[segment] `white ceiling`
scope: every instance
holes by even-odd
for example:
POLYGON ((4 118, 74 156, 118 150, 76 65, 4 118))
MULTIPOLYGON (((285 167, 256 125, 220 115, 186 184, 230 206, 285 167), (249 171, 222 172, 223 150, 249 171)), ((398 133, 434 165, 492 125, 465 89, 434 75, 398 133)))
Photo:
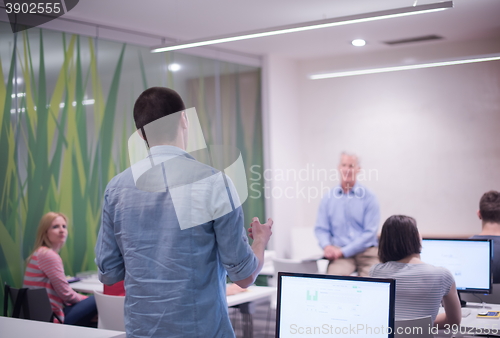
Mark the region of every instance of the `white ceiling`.
MULTIPOLYGON (((64 16, 82 21, 138 31, 180 40, 189 40, 248 31, 284 25, 396 8, 412 6, 415 0, 184 0, 142 0, 138 1, 116 0, 80 0, 77 6, 64 16)), ((412 16, 289 34, 221 44, 216 46, 228 50, 260 55, 276 54, 295 59, 305 59, 343 55, 364 52, 401 49, 408 46, 387 46, 383 41, 402 39, 434 34, 444 37, 440 41, 412 43, 412 46, 471 40, 497 39, 500 50, 500 0, 455 0, 453 9, 432 13, 412 16), (364 38, 367 42, 366 47, 354 47, 349 42, 356 38, 364 38)), ((432 3, 437 1, 418 0, 418 4, 432 3)))

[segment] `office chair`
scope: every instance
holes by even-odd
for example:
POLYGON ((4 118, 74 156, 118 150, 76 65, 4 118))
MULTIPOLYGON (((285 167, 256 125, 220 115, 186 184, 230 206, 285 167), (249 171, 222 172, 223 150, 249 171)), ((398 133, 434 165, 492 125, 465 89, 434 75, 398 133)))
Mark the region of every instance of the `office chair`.
POLYGON ((287 259, 277 258, 273 258, 274 269, 276 274, 279 272, 290 272, 303 273, 318 274, 318 267, 317 262, 313 260, 311 261, 307 261, 287 259))
POLYGON ((434 336, 430 329, 432 327, 432 323, 431 316, 424 317, 406 320, 396 320, 395 325, 394 338, 434 338, 434 336))
POLYGON ((52 311, 52 307, 45 288, 30 289, 24 288, 19 289, 10 287, 9 285, 5 283, 4 290, 4 316, 8 317, 8 299, 10 298, 13 306, 12 317, 17 318, 25 319, 48 322, 53 322, 55 318, 61 323, 62 323, 61 319, 52 311))
POLYGON ((318 242, 313 227, 294 227, 290 229, 291 240, 290 247, 290 258, 303 260, 311 258, 319 258, 323 257, 323 251, 318 244, 318 242))
POLYGON ((120 296, 106 295, 99 291, 95 291, 94 294, 97 308, 98 312, 98 328, 103 329, 121 331, 125 331, 124 318, 124 296, 120 296))

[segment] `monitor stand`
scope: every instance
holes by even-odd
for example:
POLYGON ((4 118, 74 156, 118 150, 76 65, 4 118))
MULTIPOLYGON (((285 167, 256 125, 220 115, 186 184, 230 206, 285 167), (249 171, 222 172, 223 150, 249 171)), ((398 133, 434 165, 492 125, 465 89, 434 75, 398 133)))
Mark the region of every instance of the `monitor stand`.
MULTIPOLYGON (((487 304, 478 297, 479 300, 481 300, 481 305, 479 306, 476 305, 470 306, 469 307, 481 308, 486 309, 492 309, 490 308, 492 307, 484 305, 487 304)), ((461 299, 461 294, 459 290, 457 290, 457 292, 460 302, 462 308, 463 308, 467 307, 467 303, 466 301, 461 299)))
POLYGON ((459 291, 457 289, 457 292, 460 302, 462 308, 466 307, 467 302, 461 299, 461 295, 459 291))

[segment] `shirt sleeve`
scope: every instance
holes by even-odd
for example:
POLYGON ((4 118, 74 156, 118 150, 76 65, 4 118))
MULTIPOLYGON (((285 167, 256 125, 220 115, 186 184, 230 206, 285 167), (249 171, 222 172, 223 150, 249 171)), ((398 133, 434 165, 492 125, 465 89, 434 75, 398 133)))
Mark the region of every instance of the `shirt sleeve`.
POLYGON ((331 235, 330 222, 328 217, 328 213, 327 208, 328 200, 326 197, 322 199, 318 212, 317 218, 314 231, 320 247, 323 249, 328 245, 331 245, 331 235))
POLYGON ((444 268, 442 268, 443 270, 443 277, 442 288, 443 288, 442 292, 443 296, 448 295, 449 292, 451 287, 455 282, 454 278, 452 274, 448 269, 444 268))
MULTIPOLYGON (((226 187, 226 190, 214 189, 212 198, 215 200, 229 197, 233 206, 232 211, 214 220, 214 228, 219 255, 222 263, 227 272, 229 277, 233 282, 245 279, 254 272, 258 265, 257 259, 250 246, 245 232, 243 211, 241 206, 234 208, 235 205, 240 205, 238 196, 235 196, 235 189, 226 187)), ((227 181, 229 186, 233 186, 231 181, 228 177, 227 181)))
POLYGON ((376 277, 376 271, 378 267, 379 264, 375 264, 374 266, 373 264, 369 271, 369 276, 372 277, 376 277))
POLYGON ((74 304, 88 297, 76 293, 69 285, 66 279, 62 259, 55 251, 48 249, 38 253, 38 263, 40 268, 48 278, 54 290, 63 301, 66 304, 74 304))
POLYGON ((374 238, 376 238, 380 220, 380 209, 376 196, 372 195, 367 198, 367 204, 364 210, 363 225, 363 231, 360 236, 347 245, 341 248, 344 257, 351 257, 365 250, 372 245, 374 238))
POLYGON ((109 196, 109 191, 107 190, 104 197, 104 203, 102 213, 101 225, 98 236, 95 249, 95 262, 98 268, 98 272, 99 280, 105 284, 110 285, 114 284, 124 279, 125 271, 124 260, 116 240, 114 232, 114 223, 110 213, 109 196))

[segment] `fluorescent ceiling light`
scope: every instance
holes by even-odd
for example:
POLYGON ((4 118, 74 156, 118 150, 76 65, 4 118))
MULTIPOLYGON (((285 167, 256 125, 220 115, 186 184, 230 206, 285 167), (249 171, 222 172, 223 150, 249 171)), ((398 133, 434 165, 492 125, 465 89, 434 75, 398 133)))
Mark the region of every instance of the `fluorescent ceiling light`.
MULTIPOLYGON (((95 100, 93 99, 85 99, 82 101, 82 105, 93 105, 95 102, 95 100)), ((65 102, 59 104, 60 109, 65 107, 65 102)), ((73 107, 76 107, 77 102, 75 101, 73 101, 72 104, 73 107)), ((48 105, 47 108, 49 107, 48 105)))
POLYGON ((406 16, 433 12, 448 9, 453 7, 453 1, 445 1, 445 2, 400 8, 375 12, 354 15, 308 22, 265 29, 266 30, 258 30, 230 35, 194 40, 161 46, 152 48, 151 52, 156 53, 209 45, 241 40, 282 34, 337 26, 386 19, 406 16))
POLYGON ((356 39, 351 42, 353 46, 355 46, 359 47, 364 46, 366 45, 366 41, 362 39, 356 39))
POLYGON ((495 55, 493 56, 483 57, 471 59, 467 59, 447 61, 430 63, 411 65, 389 67, 369 69, 348 71, 328 73, 311 75, 309 78, 314 80, 319 79, 342 77, 360 75, 379 73, 399 71, 406 70, 416 69, 437 67, 472 63, 490 61, 500 60, 500 55, 495 55))
POLYGON ((176 63, 173 63, 169 65, 168 68, 170 71, 175 72, 181 69, 181 66, 180 65, 176 63))

